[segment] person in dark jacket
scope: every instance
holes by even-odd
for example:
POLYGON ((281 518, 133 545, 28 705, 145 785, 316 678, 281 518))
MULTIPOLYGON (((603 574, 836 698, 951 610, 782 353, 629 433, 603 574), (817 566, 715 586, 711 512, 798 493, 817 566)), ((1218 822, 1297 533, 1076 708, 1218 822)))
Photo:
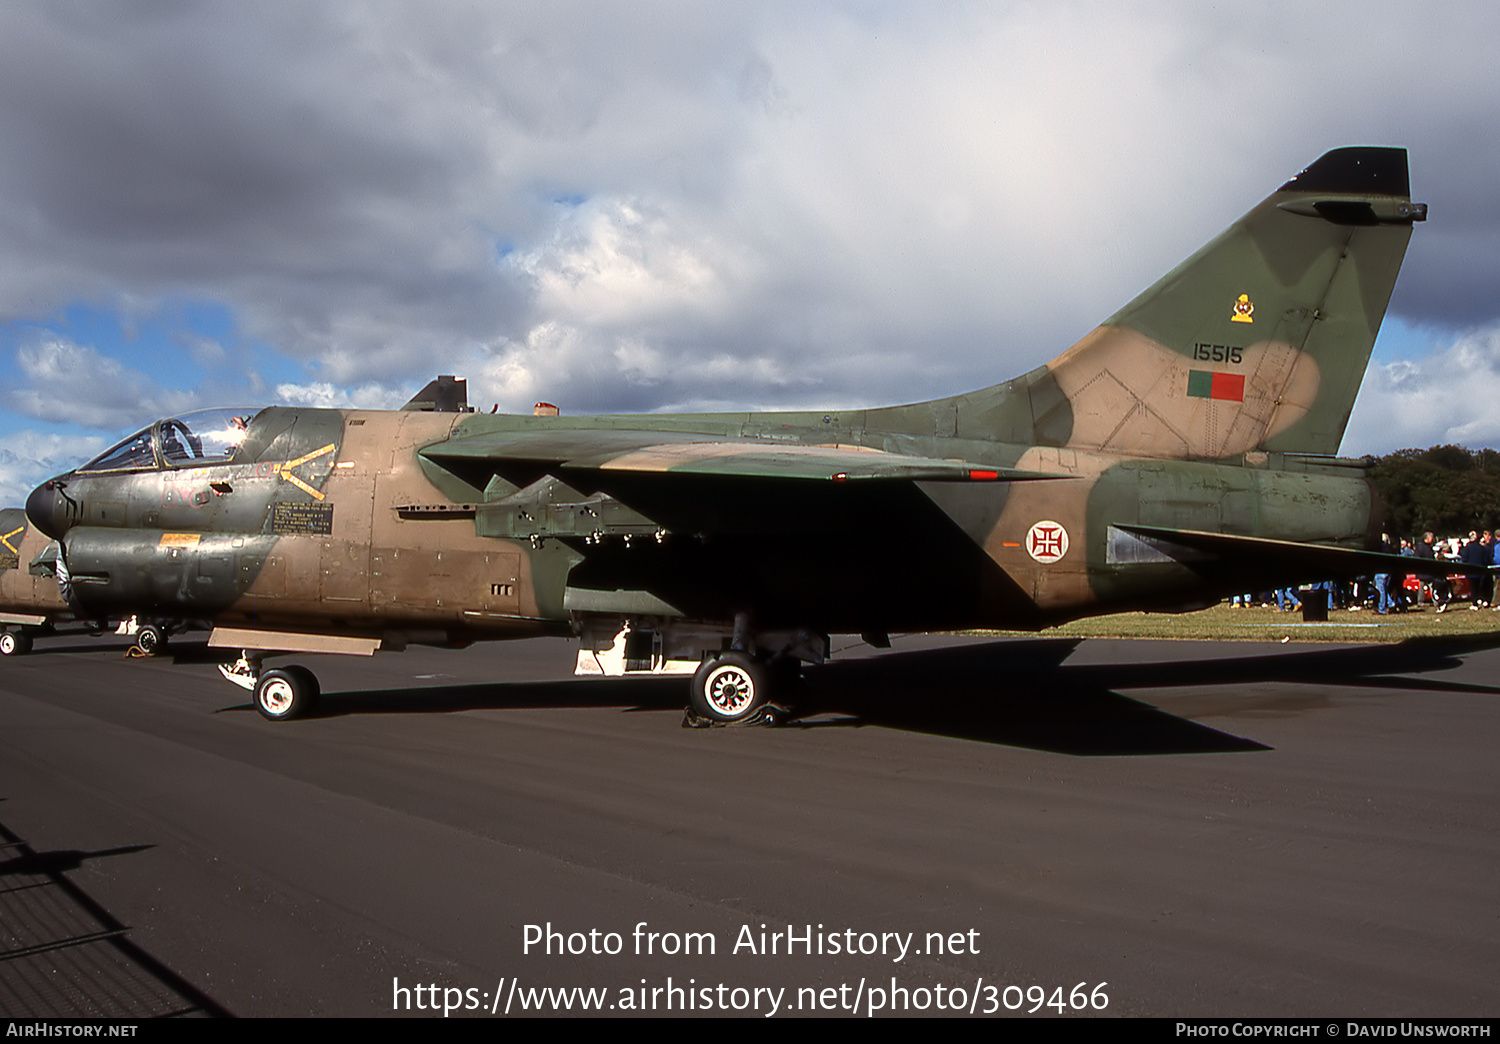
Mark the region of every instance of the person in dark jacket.
POLYGON ((1489 605, 1488 583, 1488 569, 1491 553, 1488 545, 1490 534, 1486 532, 1482 537, 1476 532, 1471 532, 1469 540, 1463 547, 1460 553, 1460 561, 1470 567, 1467 571, 1471 592, 1471 609, 1477 609, 1489 605))

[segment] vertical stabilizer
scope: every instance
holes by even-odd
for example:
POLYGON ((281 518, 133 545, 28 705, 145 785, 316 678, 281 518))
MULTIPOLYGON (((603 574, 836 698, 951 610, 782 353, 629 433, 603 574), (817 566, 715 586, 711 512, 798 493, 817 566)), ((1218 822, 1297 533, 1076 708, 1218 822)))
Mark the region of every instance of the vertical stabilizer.
POLYGON ((1254 450, 1336 454, 1415 222, 1425 219, 1426 207, 1410 201, 1406 153, 1403 149, 1360 147, 1330 151, 1046 367, 1000 387, 964 397, 960 427, 973 431, 986 425, 1012 429, 1028 404, 1035 442, 1148 456, 1221 460, 1254 450))

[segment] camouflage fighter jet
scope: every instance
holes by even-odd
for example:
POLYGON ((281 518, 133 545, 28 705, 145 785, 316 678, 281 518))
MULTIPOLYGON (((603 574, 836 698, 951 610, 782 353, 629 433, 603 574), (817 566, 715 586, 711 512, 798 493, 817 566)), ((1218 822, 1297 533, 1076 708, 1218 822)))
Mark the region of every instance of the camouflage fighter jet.
POLYGON ((380 648, 569 633, 581 636, 580 672, 691 671, 690 708, 713 722, 753 721, 802 663, 823 661, 831 633, 859 634, 880 647, 890 632, 1029 627, 1120 609, 1186 610, 1241 590, 1382 570, 1376 548, 1383 512, 1359 462, 1335 457, 1421 205, 1410 202, 1405 150, 1351 147, 1326 154, 1055 360, 1014 380, 953 397, 884 409, 722 414, 567 417, 474 414, 461 381, 439 377, 400 412, 269 407, 213 410, 161 420, 31 494, 28 518, 60 543, 68 603, 82 616, 209 619, 211 645, 242 653, 225 675, 254 692, 257 709, 274 720, 306 712, 319 686, 306 668, 261 669, 264 655, 293 652, 371 653, 380 648))

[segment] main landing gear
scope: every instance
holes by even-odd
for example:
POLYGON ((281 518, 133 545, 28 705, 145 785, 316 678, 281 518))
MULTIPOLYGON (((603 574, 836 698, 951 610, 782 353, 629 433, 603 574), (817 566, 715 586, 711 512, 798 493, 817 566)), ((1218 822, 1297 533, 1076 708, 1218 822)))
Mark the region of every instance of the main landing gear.
POLYGON ((693 676, 690 689, 686 726, 773 724, 785 713, 773 703, 793 695, 800 678, 800 662, 822 663, 826 657, 827 638, 807 631, 784 633, 753 631, 749 614, 736 614, 730 649, 704 659, 693 676))
POLYGON ((704 661, 693 676, 690 692, 691 711, 712 722, 722 724, 735 724, 752 720, 768 700, 770 685, 769 673, 766 666, 743 652, 728 651, 715 658, 704 661))
POLYGON ((753 656, 743 651, 729 650, 704 661, 692 677, 685 727, 707 727, 729 725, 776 725, 787 719, 788 712, 780 703, 794 699, 801 679, 799 660, 783 656, 769 658, 753 656))
POLYGON ((261 654, 247 650, 234 665, 220 665, 219 670, 226 679, 252 692, 255 709, 268 720, 279 721, 304 716, 314 709, 320 695, 320 687, 316 676, 307 668, 297 665, 265 671, 261 671, 261 654))

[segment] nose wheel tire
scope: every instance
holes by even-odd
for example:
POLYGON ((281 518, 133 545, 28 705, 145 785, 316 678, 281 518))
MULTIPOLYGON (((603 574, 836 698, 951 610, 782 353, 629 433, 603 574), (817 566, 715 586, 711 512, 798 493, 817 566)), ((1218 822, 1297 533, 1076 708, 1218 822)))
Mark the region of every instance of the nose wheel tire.
POLYGON ((691 708, 701 716, 720 723, 736 723, 752 717, 768 699, 770 685, 766 667, 742 652, 728 652, 702 664, 694 675, 690 695, 691 708))
POLYGON ((317 680, 311 671, 298 665, 261 673, 254 690, 254 701, 257 711, 265 718, 275 721, 292 719, 309 713, 317 703, 320 692, 317 680))
POLYGON ((136 635, 136 645, 146 656, 154 656, 166 645, 167 639, 166 632, 159 626, 152 624, 148 624, 140 627, 136 635))

